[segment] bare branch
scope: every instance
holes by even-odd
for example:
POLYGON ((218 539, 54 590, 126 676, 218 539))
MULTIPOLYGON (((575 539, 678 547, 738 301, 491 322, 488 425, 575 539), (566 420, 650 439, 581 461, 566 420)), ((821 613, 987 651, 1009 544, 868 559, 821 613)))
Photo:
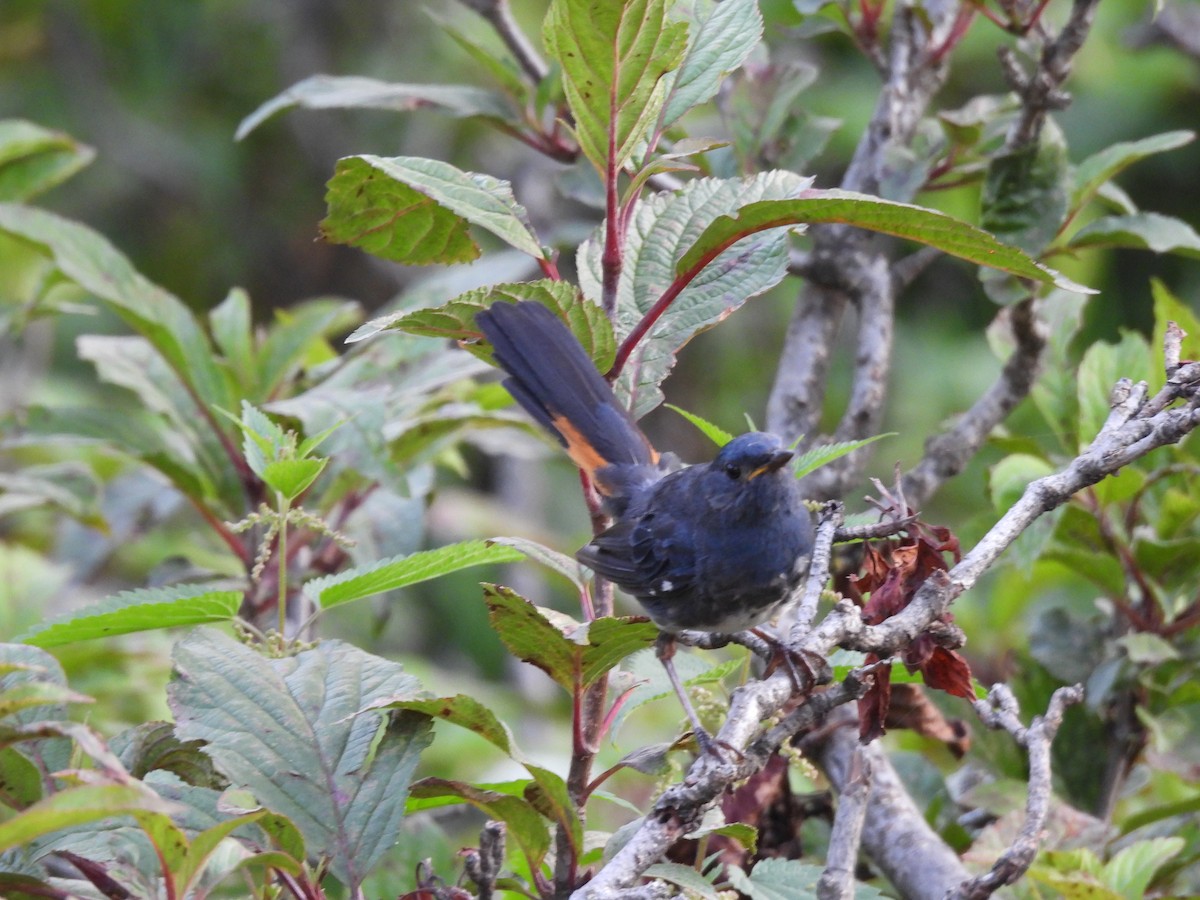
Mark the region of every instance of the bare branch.
POLYGON ((944 482, 960 473, 974 456, 991 433, 1029 393, 1039 373, 1041 359, 1047 340, 1046 326, 1036 318, 1032 297, 1010 308, 1008 314, 1015 347, 996 381, 952 427, 927 441, 923 459, 903 478, 904 491, 915 508, 920 508, 944 482))
POLYGON ((840 795, 829 844, 825 869, 818 883, 816 892, 819 900, 849 900, 854 896, 855 870, 870 791, 871 771, 860 745, 851 754, 848 780, 840 795))
POLYGON ((1009 732, 1028 752, 1030 772, 1025 821, 1017 837, 988 872, 966 882, 947 894, 946 900, 985 900, 1001 887, 1014 883, 1029 869, 1039 849, 1052 795, 1050 748, 1067 706, 1081 702, 1084 696, 1082 685, 1057 689, 1052 696, 1045 715, 1034 719, 1027 730, 1019 720, 1017 703, 1007 685, 994 685, 986 701, 976 701, 975 707, 982 720, 988 727, 1009 732))
POLYGON ((1022 110, 1006 139, 1006 145, 1010 150, 1036 143, 1047 114, 1050 110, 1064 108, 1069 102, 1069 97, 1060 90, 1070 73, 1074 57, 1081 48, 1090 30, 1099 0, 1074 0, 1070 17, 1056 38, 1044 46, 1037 68, 1033 75, 1017 80, 1016 75, 1019 70, 1009 51, 1001 54, 1001 61, 1014 89, 1022 99, 1022 110))
POLYGON ((489 23, 512 53, 525 73, 534 84, 540 83, 549 72, 549 68, 514 20, 507 0, 461 0, 465 5, 481 15, 489 23))

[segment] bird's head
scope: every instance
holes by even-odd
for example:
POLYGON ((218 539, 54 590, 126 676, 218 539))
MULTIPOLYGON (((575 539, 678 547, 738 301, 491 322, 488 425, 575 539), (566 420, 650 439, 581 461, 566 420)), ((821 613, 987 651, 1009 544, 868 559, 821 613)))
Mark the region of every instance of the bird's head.
POLYGON ((722 448, 712 463, 712 468, 725 476, 732 482, 746 484, 762 475, 778 471, 794 457, 793 451, 786 448, 780 438, 772 434, 761 432, 751 432, 736 437, 722 448))

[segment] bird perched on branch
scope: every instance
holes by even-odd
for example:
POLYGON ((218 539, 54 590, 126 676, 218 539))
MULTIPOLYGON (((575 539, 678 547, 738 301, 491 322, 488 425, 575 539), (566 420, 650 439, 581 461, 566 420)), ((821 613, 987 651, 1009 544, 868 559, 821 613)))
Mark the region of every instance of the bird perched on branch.
POLYGON ((657 649, 704 751, 711 748, 711 740, 700 724, 672 664, 675 633, 685 630, 732 632, 755 628, 772 618, 788 600, 806 573, 814 539, 813 522, 787 464, 793 455, 776 435, 754 432, 737 436, 722 448, 712 462, 683 468, 657 453, 569 329, 550 309, 534 301, 499 302, 475 317, 480 330, 494 348, 494 360, 509 374, 503 385, 540 425, 558 440, 595 487, 613 524, 576 553, 578 560, 637 599, 661 631, 657 649))

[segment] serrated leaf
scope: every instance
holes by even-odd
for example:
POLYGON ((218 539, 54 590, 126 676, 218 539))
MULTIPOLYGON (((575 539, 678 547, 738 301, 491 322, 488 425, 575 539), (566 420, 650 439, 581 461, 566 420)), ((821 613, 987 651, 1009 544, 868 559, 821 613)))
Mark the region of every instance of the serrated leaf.
POLYGON ((0 120, 0 201, 26 201, 66 180, 91 162, 96 153, 91 147, 80 143, 66 133, 49 129, 29 121, 18 119, 0 120))
POLYGON ((684 889, 684 896, 697 896, 710 900, 719 900, 721 895, 714 885, 693 867, 677 863, 654 863, 642 873, 645 877, 662 879, 684 889))
POLYGON ((1039 254, 1049 245, 1065 220, 1068 208, 1068 168, 1065 139, 1052 120, 1047 120, 1047 126, 1041 130, 1038 143, 999 153, 991 158, 983 187, 981 225, 1004 242, 1033 254, 1039 254))
POLYGON ((544 20, 543 38, 548 54, 562 66, 564 91, 574 118, 574 125, 583 153, 603 173, 609 164, 619 171, 656 120, 665 98, 664 75, 679 65, 687 43, 687 25, 669 20, 666 0, 616 0, 599 4, 585 0, 553 0, 544 20))
POLYGON ((16 639, 37 647, 59 646, 73 642, 157 629, 228 621, 237 615, 243 596, 241 591, 215 589, 205 585, 177 585, 168 587, 121 592, 101 601, 35 626, 16 639))
MULTIPOLYGON (((689 182, 679 192, 651 196, 638 204, 626 237, 625 258, 618 287, 616 326, 619 335, 627 335, 677 280, 681 255, 729 213, 755 201, 781 200, 799 195, 812 181, 788 172, 776 171, 738 179, 701 179, 689 182)), ((658 386, 673 366, 676 352, 693 336, 722 320, 748 299, 770 289, 785 277, 787 266, 787 234, 792 226, 771 230, 758 229, 722 247, 709 268, 684 287, 626 363, 616 387, 619 393, 628 397, 635 416, 640 417, 661 403, 662 395, 658 386)), ((580 283, 585 295, 598 303, 601 295, 603 235, 602 229, 582 244, 577 255, 580 283)))
POLYGON ((310 853, 329 856, 331 871, 354 893, 369 870, 395 843, 409 786, 419 755, 431 741, 429 719, 411 713, 391 719, 381 734, 382 714, 362 711, 375 699, 417 694, 421 686, 396 663, 375 657, 344 643, 330 640, 290 657, 269 659, 215 631, 202 629, 175 645, 175 676, 167 691, 181 740, 206 740, 206 751, 233 786, 249 790, 265 807, 291 819, 303 834, 310 853))
POLYGON ((861 440, 845 442, 836 442, 812 447, 798 458, 793 464, 795 477, 800 478, 831 462, 878 440, 895 435, 897 433, 885 433, 861 440))
POLYGON ((0 853, 15 847, 27 845, 36 839, 59 830, 128 814, 147 813, 170 813, 172 806, 140 786, 111 784, 97 785, 89 784, 58 791, 0 824, 0 853))
MULTIPOLYGON (((587 646, 583 649, 580 669, 582 685, 589 686, 634 652, 653 646, 659 633, 658 627, 643 617, 633 617, 605 617, 596 619, 589 623, 586 630, 587 646)), ((572 635, 577 641, 582 638, 582 634, 572 635)))
POLYGON ((523 555, 515 549, 478 540, 470 540, 361 566, 341 573, 312 580, 305 585, 304 592, 322 607, 326 608, 407 586, 477 565, 518 561, 523 555))
POLYGON ((611 365, 615 354, 615 342, 611 324, 599 305, 584 298, 576 287, 567 282, 543 279, 538 281, 498 284, 477 288, 460 295, 442 306, 392 314, 366 323, 347 338, 348 342, 359 341, 382 331, 393 330, 462 342, 464 347, 482 359, 491 360, 491 348, 476 325, 475 315, 497 302, 537 301, 561 317, 600 369, 605 370, 611 365))
POLYGON ((681 274, 699 270, 707 261, 737 240, 765 229, 803 224, 840 223, 916 241, 971 262, 1078 293, 1095 293, 1036 261, 1017 248, 1002 243, 987 232, 944 213, 921 207, 848 191, 809 189, 798 199, 762 201, 745 205, 733 215, 723 215, 714 221, 680 259, 676 271, 681 274))
POLYGON ((1150 156, 1176 149, 1192 142, 1196 136, 1193 131, 1177 130, 1130 142, 1120 142, 1109 146, 1081 162, 1075 170, 1070 205, 1071 210, 1078 210, 1107 182, 1128 167, 1150 156))
POLYGON ((519 844, 530 866, 536 869, 543 861, 550 845, 550 836, 546 821, 526 799, 462 782, 438 778, 426 778, 413 784, 411 796, 416 799, 452 797, 457 801, 468 803, 485 813, 489 819, 497 819, 508 824, 508 835, 519 844))
POLYGON ((1157 870, 1181 852, 1186 844, 1183 837, 1172 836, 1154 838, 1138 841, 1124 848, 1105 864, 1101 876, 1104 883, 1122 897, 1143 897, 1157 870))
MULTIPOLYGON (((380 700, 374 705, 378 708, 407 709, 450 722, 473 732, 525 767, 536 784, 522 788, 527 797, 532 787, 536 787, 539 793, 530 799, 539 812, 571 831, 575 841, 581 840, 582 826, 569 799, 565 783, 559 775, 533 763, 516 745, 510 730, 490 709, 474 698, 461 694, 450 697, 434 698, 424 697, 380 700)), ((429 793, 415 795, 429 797, 429 793)), ((541 840, 533 836, 527 840, 541 840)))
POLYGON ((763 23, 757 0, 725 0, 710 7, 706 18, 689 28, 687 49, 678 69, 666 75, 667 95, 659 127, 666 129, 692 108, 712 98, 727 75, 739 67, 762 39, 763 23))
POLYGON ((1188 223, 1173 217, 1151 212, 1143 212, 1130 215, 1108 216, 1094 220, 1077 232, 1070 240, 1068 246, 1074 249, 1103 248, 1127 248, 1148 250, 1157 253, 1173 253, 1192 258, 1200 258, 1200 236, 1188 223))
POLYGON ((329 459, 308 459, 283 459, 271 461, 264 466, 261 476, 267 485, 284 496, 289 501, 295 500, 314 482, 324 469, 329 459))
POLYGON ((322 74, 308 77, 261 105, 239 123, 234 139, 240 140, 276 113, 294 107, 313 109, 355 108, 380 109, 401 112, 430 108, 458 117, 478 116, 506 120, 513 116, 512 106, 502 95, 479 88, 457 85, 428 85, 391 83, 363 76, 331 76, 322 74))
POLYGON ((320 224, 322 237, 329 242, 352 245, 382 258, 410 265, 453 264, 471 261, 479 256, 479 246, 469 237, 467 221, 406 184, 387 177, 360 156, 339 160, 333 177, 328 183, 326 197, 328 215, 320 224))
MULTIPOLYGON (((485 585, 485 601, 488 607, 491 624, 504 644, 516 657, 541 669, 568 692, 573 692, 575 683, 578 647, 536 606, 509 588, 496 585, 485 585)), ((514 553, 511 548, 502 548, 514 553)))
POLYGON ((408 264, 465 262, 479 257, 479 249, 467 233, 467 223, 482 227, 519 250, 539 259, 543 254, 524 208, 516 202, 509 183, 485 174, 465 172, 443 161, 414 157, 385 157, 362 155, 339 160, 326 197, 330 215, 321 223, 322 235, 336 243, 348 243, 383 257, 408 264))
POLYGON ((138 273, 126 258, 99 234, 84 226, 43 210, 17 205, 0 203, 0 230, 32 242, 46 251, 64 276, 109 305, 132 327, 145 337, 167 361, 177 378, 191 387, 204 404, 228 408, 232 404, 228 385, 215 360, 208 341, 192 312, 177 298, 138 273))
POLYGON ((708 421, 697 415, 672 404, 665 404, 666 408, 670 409, 682 416, 701 431, 707 437, 715 443, 718 447, 722 447, 733 439, 733 435, 713 423, 708 421))
POLYGON ((510 547, 519 551, 532 561, 537 562, 565 577, 579 590, 583 590, 585 583, 585 568, 575 559, 530 539, 507 537, 493 537, 488 542, 510 547))

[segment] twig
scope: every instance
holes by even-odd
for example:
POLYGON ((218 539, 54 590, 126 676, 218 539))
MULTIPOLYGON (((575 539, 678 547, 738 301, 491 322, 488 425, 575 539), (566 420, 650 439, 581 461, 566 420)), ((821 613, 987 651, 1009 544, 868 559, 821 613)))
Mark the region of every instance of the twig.
POLYGON ((1000 49, 1000 60, 1010 84, 1022 99, 1022 108, 1006 139, 1006 146, 1011 150, 1036 143, 1049 110, 1065 108, 1071 98, 1060 89, 1070 73, 1074 57, 1081 48, 1090 30, 1099 0, 1075 0, 1067 22, 1054 40, 1044 46, 1036 71, 1029 77, 1023 76, 1010 48, 1004 47, 1000 49))
POLYGON ((1036 317, 1032 297, 1010 308, 1009 321, 1015 342, 1015 347, 996 381, 952 427, 927 441, 923 458, 903 479, 904 491, 916 508, 922 506, 943 483, 963 470, 992 432, 1030 391, 1039 373, 1041 359, 1047 340, 1047 327, 1036 317))
POLYGON ((854 896, 855 870, 861 837, 866 815, 871 783, 871 771, 861 746, 856 746, 851 755, 848 781, 840 794, 829 843, 825 867, 816 889, 818 900, 849 900, 854 896))
POLYGON ((1019 721, 1017 703, 1008 686, 998 684, 992 688, 986 701, 976 701, 974 706, 982 721, 990 728, 1007 731, 1028 752, 1030 773, 1024 823, 1017 837, 988 872, 967 881, 948 894, 945 900, 985 900, 1001 887, 1012 884, 1026 872, 1036 856, 1041 841, 1052 794, 1050 748, 1067 706, 1081 702, 1084 695, 1082 685, 1060 688, 1052 695, 1045 715, 1035 719, 1027 729, 1019 721))
POLYGON ((844 508, 839 501, 829 501, 823 505, 818 521, 808 576, 798 605, 792 618, 790 629, 791 640, 796 640, 809 629, 816 616, 817 608, 830 570, 832 546, 842 523, 844 508))
POLYGON ((527 76, 535 85, 540 83, 549 72, 549 68, 514 20, 507 0, 460 0, 469 8, 480 14, 489 23, 512 53, 527 76))

